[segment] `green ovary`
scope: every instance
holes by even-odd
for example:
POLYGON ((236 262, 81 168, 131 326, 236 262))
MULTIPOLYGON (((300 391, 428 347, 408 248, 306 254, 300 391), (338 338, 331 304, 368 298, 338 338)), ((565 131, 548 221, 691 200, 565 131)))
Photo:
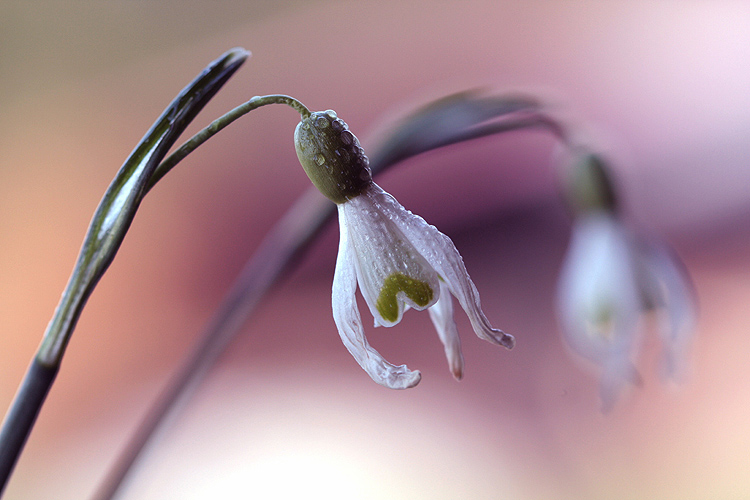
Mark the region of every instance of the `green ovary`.
POLYGON ((434 294, 433 290, 427 282, 421 281, 410 277, 402 273, 395 273, 388 276, 384 281, 383 285, 376 303, 376 309, 384 319, 390 322, 395 322, 398 318, 398 307, 397 294, 402 291, 416 306, 423 307, 431 302, 434 294))
POLYGON ((614 314, 611 307, 608 305, 600 305, 594 312, 592 316, 587 323, 587 334, 592 337, 598 337, 610 342, 614 339, 615 331, 615 321, 614 314))

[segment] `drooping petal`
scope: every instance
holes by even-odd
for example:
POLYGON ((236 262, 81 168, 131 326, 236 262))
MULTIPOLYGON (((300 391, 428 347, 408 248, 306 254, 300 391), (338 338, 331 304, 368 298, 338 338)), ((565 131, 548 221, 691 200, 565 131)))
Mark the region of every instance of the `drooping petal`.
POLYGON ((612 357, 603 367, 600 382, 599 392, 601 401, 601 409, 603 413, 609 413, 613 408, 621 392, 629 385, 641 386, 643 382, 635 367, 626 356, 612 357))
POLYGON ((558 289, 558 308, 564 338, 571 349, 601 367, 602 371, 601 390, 605 407, 613 403, 623 386, 638 379, 630 359, 636 346, 640 306, 629 237, 624 228, 612 214, 598 212, 578 217, 575 222, 568 252, 564 261, 558 289))
MULTIPOLYGON (((360 365, 371 377, 374 381, 384 386, 394 389, 403 389, 412 387, 418 384, 421 378, 420 371, 410 371, 405 365, 397 366, 387 362, 377 351, 370 346, 365 336, 361 318, 357 307, 355 294, 357 283, 354 251, 347 226, 341 220, 339 249, 334 276, 332 299, 334 320, 344 345, 360 365)), ((339 216, 342 217, 342 205, 339 205, 339 216)))
POLYGON ((684 375, 687 353, 693 337, 696 321, 696 302, 693 288, 686 272, 678 258, 670 248, 652 241, 638 241, 637 252, 641 290, 648 305, 656 309, 658 329, 663 345, 664 355, 662 363, 662 376, 679 381, 684 375))
POLYGON ((433 306, 428 309, 431 319, 438 333, 440 339, 444 346, 446 357, 448 361, 451 372, 456 380, 460 380, 463 376, 463 368, 464 362, 461 350, 460 340, 455 322, 453 318, 453 308, 452 297, 446 283, 440 280, 440 296, 437 302, 433 306))
POLYGON ((449 290, 457 299, 469 318, 475 332, 481 338, 511 349, 516 342, 512 336, 492 327, 481 309, 478 291, 470 278, 459 253, 451 240, 422 218, 405 209, 389 194, 373 183, 366 193, 377 210, 394 222, 404 236, 445 282, 449 290))
POLYGON ((634 337, 640 312, 640 304, 630 247, 630 240, 624 228, 611 214, 597 213, 577 218, 574 224, 568 252, 563 263, 558 290, 558 298, 563 330, 574 350, 584 356, 595 360, 604 357, 607 352, 629 347, 634 337))
POLYGON ((403 235, 397 225, 388 215, 381 212, 368 195, 369 188, 365 193, 338 206, 341 225, 347 227, 359 284, 363 296, 375 319, 375 325, 392 326, 399 322, 407 306, 420 311, 430 307, 437 301, 439 294, 438 276, 436 272, 403 235))

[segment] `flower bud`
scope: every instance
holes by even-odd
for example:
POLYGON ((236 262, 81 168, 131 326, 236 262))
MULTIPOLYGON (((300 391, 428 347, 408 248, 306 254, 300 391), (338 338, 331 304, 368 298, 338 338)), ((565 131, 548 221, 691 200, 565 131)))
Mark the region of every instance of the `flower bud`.
POLYGON ((601 157, 595 154, 585 154, 574 164, 566 180, 566 198, 573 211, 578 214, 595 210, 601 210, 615 214, 618 205, 614 186, 605 163, 601 157))
POLYGON ((372 176, 369 167, 369 161, 356 137, 350 132, 347 124, 337 116, 333 109, 322 112, 314 112, 301 120, 295 131, 295 146, 299 160, 309 178, 321 193, 339 205, 358 196, 372 183, 372 176))

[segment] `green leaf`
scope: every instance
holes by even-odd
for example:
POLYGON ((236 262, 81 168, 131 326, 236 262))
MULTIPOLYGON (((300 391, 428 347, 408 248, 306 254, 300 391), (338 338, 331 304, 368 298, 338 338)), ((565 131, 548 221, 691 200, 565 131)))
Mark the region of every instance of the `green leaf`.
POLYGON ((182 90, 152 126, 121 167, 103 197, 92 219, 74 270, 45 335, 37 357, 44 365, 58 365, 87 299, 115 256, 146 192, 154 171, 181 134, 198 113, 234 73, 249 55, 244 49, 232 49, 213 62, 190 84, 182 90))

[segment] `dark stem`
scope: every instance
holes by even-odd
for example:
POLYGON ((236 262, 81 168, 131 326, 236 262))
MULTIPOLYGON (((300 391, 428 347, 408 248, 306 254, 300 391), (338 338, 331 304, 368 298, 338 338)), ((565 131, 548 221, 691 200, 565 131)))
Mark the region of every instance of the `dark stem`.
POLYGON ((58 372, 58 367, 45 366, 35 358, 30 366, 8 413, 0 434, 0 494, 1 496, 35 421, 58 372))

